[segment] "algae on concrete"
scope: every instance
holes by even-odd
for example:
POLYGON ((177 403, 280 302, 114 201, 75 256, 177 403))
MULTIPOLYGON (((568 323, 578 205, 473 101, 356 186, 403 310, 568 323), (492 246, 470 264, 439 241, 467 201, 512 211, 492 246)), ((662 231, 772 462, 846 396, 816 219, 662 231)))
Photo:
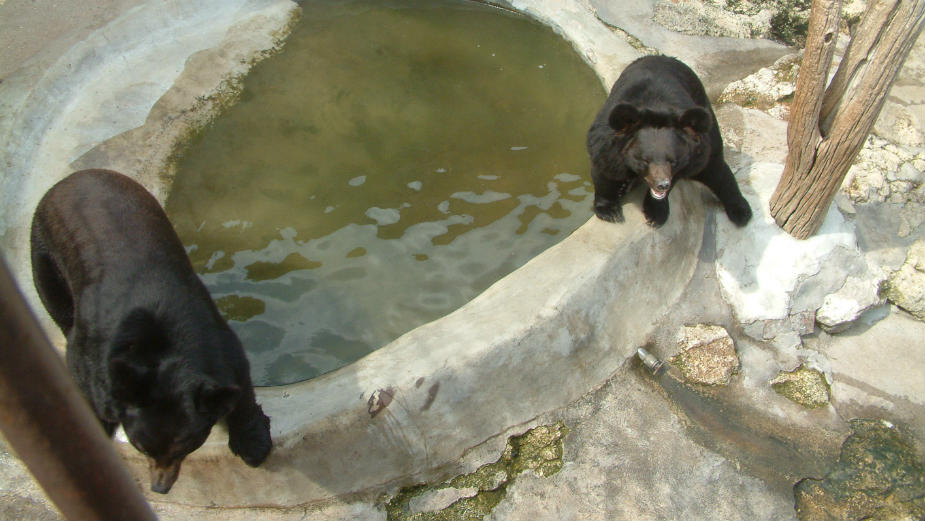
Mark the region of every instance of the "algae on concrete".
POLYGON ((816 370, 801 366, 790 372, 782 371, 770 382, 773 389, 779 394, 804 407, 812 409, 822 407, 829 403, 829 386, 823 374, 816 370))
POLYGON ((385 503, 388 521, 461 520, 481 520, 491 512, 506 496, 507 487, 513 483, 518 475, 529 470, 541 477, 550 477, 562 469, 563 440, 570 430, 560 421, 555 424, 538 426, 518 436, 510 437, 502 454, 497 461, 483 465, 471 473, 459 476, 436 485, 422 484, 404 488, 385 503), (476 494, 460 498, 445 508, 429 511, 416 511, 410 506, 413 500, 425 494, 445 489, 476 489, 476 494))
POLYGON ((925 471, 923 465, 922 454, 918 454, 911 442, 886 421, 859 419, 852 421, 853 433, 845 439, 836 468, 823 479, 805 478, 794 486, 795 505, 797 516, 801 521, 834 520, 920 520, 925 518, 925 471))
POLYGON ((271 47, 258 51, 241 63, 246 64, 245 70, 225 75, 209 94, 197 96, 192 106, 182 109, 180 117, 169 118, 173 120, 180 120, 182 126, 175 136, 171 136, 170 152, 157 175, 166 188, 165 193, 169 193, 169 189, 176 174, 177 164, 191 145, 210 125, 218 116, 240 100, 243 91, 244 79, 253 67, 260 62, 281 52, 286 40, 301 19, 301 7, 292 10, 286 23, 271 34, 272 42, 271 47))

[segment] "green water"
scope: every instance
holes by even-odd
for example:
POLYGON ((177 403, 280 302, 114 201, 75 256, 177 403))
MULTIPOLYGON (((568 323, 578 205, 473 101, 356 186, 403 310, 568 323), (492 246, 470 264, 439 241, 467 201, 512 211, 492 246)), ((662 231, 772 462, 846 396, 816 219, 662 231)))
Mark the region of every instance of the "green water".
POLYGON ((303 16, 281 53, 258 64, 246 78, 241 99, 198 136, 180 159, 167 210, 197 269, 247 349, 256 385, 274 385, 307 379, 348 364, 422 324, 449 313, 577 228, 590 217, 591 188, 584 142, 586 131, 605 95, 598 79, 566 42, 540 23, 499 9, 461 0, 335 1, 303 1, 303 16))

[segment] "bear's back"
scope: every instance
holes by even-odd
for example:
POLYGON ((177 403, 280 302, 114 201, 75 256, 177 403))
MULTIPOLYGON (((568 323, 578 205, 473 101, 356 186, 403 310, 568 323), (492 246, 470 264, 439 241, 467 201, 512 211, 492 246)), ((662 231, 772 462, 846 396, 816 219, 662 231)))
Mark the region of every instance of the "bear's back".
POLYGON ((703 86, 696 74, 684 63, 674 58, 666 56, 645 56, 634 61, 623 71, 611 90, 609 100, 614 106, 619 103, 629 103, 641 108, 652 110, 676 110, 683 111, 694 106, 708 108, 710 104, 703 86))
POLYGON ((83 170, 70 175, 53 186, 42 198, 36 210, 33 226, 52 251, 57 252, 58 260, 73 286, 83 286, 77 279, 104 270, 110 271, 118 265, 123 273, 154 264, 184 273, 192 273, 192 268, 181 242, 156 199, 137 182, 119 173, 105 170, 83 170))

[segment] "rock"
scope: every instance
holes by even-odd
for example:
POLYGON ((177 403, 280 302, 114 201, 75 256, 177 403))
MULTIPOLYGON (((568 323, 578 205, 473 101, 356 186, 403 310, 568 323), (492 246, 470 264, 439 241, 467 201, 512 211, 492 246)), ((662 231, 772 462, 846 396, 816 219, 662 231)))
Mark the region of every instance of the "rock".
POLYGON ((816 361, 805 357, 806 364, 830 374, 830 402, 842 418, 869 417, 875 410, 877 416, 908 427, 916 432, 925 433, 925 360, 922 342, 925 337, 925 322, 920 321, 892 306, 886 305, 867 312, 844 334, 832 335, 822 332, 804 339, 806 349, 800 354, 814 351, 822 353, 829 363, 819 357, 816 361))
POLYGON ((874 135, 870 134, 846 176, 842 189, 854 203, 875 202, 922 203, 916 192, 925 179, 925 155, 920 151, 920 147, 896 144, 874 135))
POLYGON ((738 372, 740 365, 733 341, 726 330, 719 326, 702 324, 682 328, 678 336, 678 345, 680 352, 670 359, 671 363, 679 368, 684 378, 689 382, 707 385, 728 385, 733 374, 738 372))
POLYGON ((790 372, 781 371, 778 376, 771 380, 770 384, 777 393, 807 408, 819 408, 829 403, 829 386, 823 374, 816 370, 801 366, 790 372))
MULTIPOLYGON (((699 74, 710 99, 715 98, 729 82, 743 77, 773 62, 781 56, 792 51, 783 45, 768 40, 728 37, 733 34, 752 33, 738 17, 719 9, 705 9, 696 15, 683 11, 689 2, 666 2, 662 0, 643 0, 635 2, 619 2, 611 0, 587 0, 598 18, 609 26, 617 28, 629 36, 635 47, 642 49, 657 49, 659 53, 676 57, 688 65, 699 74), (728 22, 722 27, 713 24, 718 18, 728 22)), ((549 3, 553 5, 574 5, 560 0, 534 0, 535 3, 549 3)), ((694 8, 699 9, 704 5, 698 1, 694 8)), ((612 82, 606 82, 608 89, 612 82)), ((569 11, 576 10, 570 6, 569 11)))
POLYGON ((910 247, 906 261, 900 269, 894 272, 889 278, 886 284, 884 293, 886 298, 901 308, 907 311, 919 320, 925 320, 925 242, 919 240, 910 247))
POLYGON ((797 75, 802 57, 799 53, 787 55, 779 59, 769 67, 763 68, 753 74, 742 79, 731 83, 725 88, 718 101, 735 103, 744 107, 759 109, 778 118, 784 119, 789 113, 789 105, 784 103, 791 99, 795 91, 797 75))
POLYGON ((880 280, 872 277, 860 278, 853 276, 849 276, 842 288, 836 292, 825 297, 821 307, 816 311, 816 320, 822 328, 831 333, 842 331, 858 318, 865 311, 882 303, 884 299, 879 294, 880 280))
POLYGON ((485 464, 470 473, 461 475, 439 484, 420 484, 400 489, 385 505, 388 519, 402 520, 409 519, 483 519, 505 498, 507 489, 524 473, 537 477, 544 478, 555 475, 563 468, 563 441, 570 429, 560 421, 553 424, 537 426, 518 436, 511 436, 497 461, 485 464))
POLYGON ((907 182, 913 185, 918 185, 925 182, 925 172, 912 161, 909 161, 902 164, 900 168, 896 171, 888 172, 887 179, 892 182, 898 181, 901 182, 907 182))
POLYGON ((801 319, 796 314, 782 319, 762 320, 758 320, 748 323, 742 325, 743 332, 748 336, 754 339, 769 343, 779 351, 784 352, 790 352, 800 347, 802 343, 800 336, 799 329, 803 327, 799 322, 801 319))
POLYGON ((733 309, 739 322, 746 324, 757 321, 788 319, 791 314, 818 309, 824 296, 843 286, 846 275, 843 266, 848 262, 860 264, 860 253, 857 248, 854 228, 835 207, 829 208, 826 219, 818 233, 806 240, 795 239, 780 228, 770 214, 769 203, 783 170, 782 164, 756 162, 736 172, 741 189, 755 215, 745 228, 737 228, 722 215, 717 216, 716 270, 723 296, 733 309), (799 306, 793 306, 793 300, 799 298, 799 306))
POLYGON ((886 137, 896 143, 920 149, 925 142, 925 106, 925 97, 922 93, 922 85, 925 72, 922 65, 925 54, 925 34, 921 34, 914 45, 890 90, 887 99, 873 128, 875 134, 886 137))
POLYGON ((925 475, 922 464, 922 455, 915 450, 913 442, 902 436, 898 430, 886 422, 873 420, 852 420, 853 433, 845 440, 835 469, 823 479, 807 478, 799 481, 794 487, 795 506, 798 519, 804 521, 839 519, 845 520, 884 519, 906 520, 923 519, 925 508, 922 498, 925 493, 925 475))
POLYGON ((741 38, 768 37, 767 30, 774 13, 772 9, 757 7, 745 10, 730 11, 714 4, 695 0, 683 2, 663 1, 657 3, 654 10, 654 21, 675 31, 690 35, 741 38))

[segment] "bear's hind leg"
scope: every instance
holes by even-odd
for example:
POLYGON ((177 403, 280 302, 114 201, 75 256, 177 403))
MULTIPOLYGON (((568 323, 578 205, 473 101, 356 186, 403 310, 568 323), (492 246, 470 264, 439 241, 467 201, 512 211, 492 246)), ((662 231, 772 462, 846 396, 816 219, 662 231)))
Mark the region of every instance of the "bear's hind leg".
POLYGON ((720 159, 711 162, 695 179, 703 183, 715 194, 722 204, 729 219, 736 225, 740 227, 745 226, 752 217, 752 210, 740 190, 736 180, 731 170, 724 160, 720 159))
POLYGON ((51 317, 62 331, 65 336, 69 335, 74 322, 74 304, 68 285, 47 249, 41 236, 33 226, 31 241, 31 256, 34 285, 43 304, 51 317))

